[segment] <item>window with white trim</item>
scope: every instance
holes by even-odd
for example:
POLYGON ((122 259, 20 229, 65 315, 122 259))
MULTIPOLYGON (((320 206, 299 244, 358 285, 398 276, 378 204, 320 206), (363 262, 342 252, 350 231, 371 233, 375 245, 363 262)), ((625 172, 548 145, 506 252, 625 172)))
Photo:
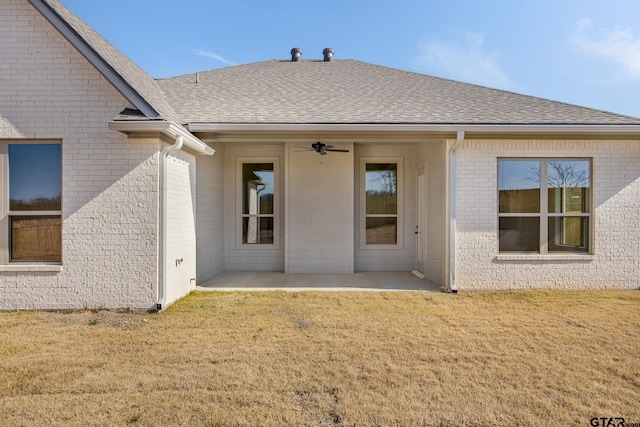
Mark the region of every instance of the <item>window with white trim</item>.
POLYGON ((560 253, 590 253, 592 186, 592 163, 590 159, 498 159, 498 204, 499 252, 530 252, 543 254, 560 253))
POLYGON ((62 178, 61 143, 9 141, 0 143, 0 172, 2 200, 0 202, 0 264, 18 263, 49 262, 59 263, 62 258, 62 246, 61 242, 62 222, 61 196, 62 178))
POLYGON ((239 180, 240 186, 240 215, 241 245, 269 245, 273 247, 277 239, 277 203, 278 195, 277 162, 264 160, 256 161, 241 161, 239 169, 241 176, 239 180))
POLYGON ((379 159, 375 158, 362 158, 361 163, 362 178, 361 183, 362 192, 361 199, 363 225, 361 229, 362 237, 361 242, 364 247, 374 247, 397 246, 402 244, 402 159, 396 158, 379 159))

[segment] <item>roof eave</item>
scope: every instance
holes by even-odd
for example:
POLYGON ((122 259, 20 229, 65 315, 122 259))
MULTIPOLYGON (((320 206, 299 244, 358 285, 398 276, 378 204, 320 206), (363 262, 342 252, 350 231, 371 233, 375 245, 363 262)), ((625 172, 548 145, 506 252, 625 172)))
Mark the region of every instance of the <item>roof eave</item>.
POLYGON ((120 74, 81 37, 69 23, 65 20, 44 0, 28 0, 94 67, 138 110, 139 110, 147 117, 153 118, 161 116, 120 74))
POLYGON ((228 134, 239 133, 279 133, 336 132, 352 133, 365 132, 388 133, 408 133, 442 135, 454 135, 459 131, 463 131, 470 137, 476 136, 480 137, 494 135, 508 136, 512 135, 551 136, 555 135, 576 136, 607 136, 640 139, 640 124, 410 124, 377 124, 355 123, 311 123, 307 124, 289 123, 190 123, 184 126, 192 133, 207 133, 211 134, 222 133, 228 134))
POLYGON ((114 120, 109 122, 109 128, 129 135, 146 135, 154 133, 165 136, 173 140, 179 136, 182 136, 184 140, 184 147, 196 155, 213 155, 215 150, 188 131, 182 126, 171 122, 160 120, 128 120, 124 121, 114 120))

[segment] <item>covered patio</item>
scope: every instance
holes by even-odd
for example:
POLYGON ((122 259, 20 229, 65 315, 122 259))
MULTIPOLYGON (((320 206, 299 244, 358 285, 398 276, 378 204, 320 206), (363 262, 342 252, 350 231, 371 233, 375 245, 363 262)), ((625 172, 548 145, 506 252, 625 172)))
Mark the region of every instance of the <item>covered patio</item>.
POLYGON ((421 279, 410 272, 360 272, 352 274, 287 274, 280 272, 246 272, 231 271, 223 273, 200 285, 196 289, 202 291, 261 291, 272 290, 295 291, 372 291, 376 292, 387 291, 426 291, 433 292, 444 291, 441 287, 425 279, 421 279))

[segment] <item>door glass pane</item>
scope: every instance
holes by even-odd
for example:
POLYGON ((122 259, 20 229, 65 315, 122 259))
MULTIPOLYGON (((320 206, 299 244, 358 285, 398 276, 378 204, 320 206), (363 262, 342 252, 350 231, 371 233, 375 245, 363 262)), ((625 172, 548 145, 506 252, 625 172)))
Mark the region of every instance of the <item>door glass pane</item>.
POLYGON ((11 261, 61 261, 61 217, 31 216, 16 216, 10 217, 11 229, 11 261))
POLYGON ((243 214, 274 214, 274 167, 273 163, 244 163, 242 167, 243 191, 243 214))
POLYGON ((397 244, 397 217, 366 217, 366 244, 397 244))
POLYGON ((548 161, 548 197, 549 213, 588 213, 590 204, 590 160, 576 160, 556 161, 548 161))
POLYGON ((536 213, 540 212, 540 179, 541 169, 539 161, 521 160, 499 160, 498 165, 499 213, 536 213))
POLYGON ((539 252, 540 230, 540 220, 536 217, 503 217, 499 219, 499 252, 539 252))
POLYGON ((397 163, 368 163, 366 166, 366 194, 366 214, 397 214, 397 163))
POLYGON ((551 217, 548 222, 548 229, 549 239, 548 248, 549 252, 587 252, 589 244, 588 239, 589 219, 586 217, 551 217))
POLYGON ((10 210, 15 211, 26 211, 61 210, 61 144, 9 144, 8 148, 9 164, 9 188, 10 210))
POLYGON ((274 240, 274 217, 262 217, 252 216, 243 218, 243 244, 273 244, 274 240))

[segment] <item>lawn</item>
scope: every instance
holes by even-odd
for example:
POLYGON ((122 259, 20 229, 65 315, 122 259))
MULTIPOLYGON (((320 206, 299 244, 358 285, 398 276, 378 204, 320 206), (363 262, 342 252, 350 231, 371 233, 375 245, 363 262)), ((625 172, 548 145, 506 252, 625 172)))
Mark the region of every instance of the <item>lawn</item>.
POLYGON ((196 292, 160 313, 96 311, 66 312, 0 312, 0 425, 247 426, 328 426, 571 425, 590 426, 592 418, 624 417, 627 423, 640 423, 640 291, 463 292, 456 295, 427 292, 311 292, 270 292, 245 293, 196 292))

